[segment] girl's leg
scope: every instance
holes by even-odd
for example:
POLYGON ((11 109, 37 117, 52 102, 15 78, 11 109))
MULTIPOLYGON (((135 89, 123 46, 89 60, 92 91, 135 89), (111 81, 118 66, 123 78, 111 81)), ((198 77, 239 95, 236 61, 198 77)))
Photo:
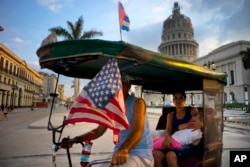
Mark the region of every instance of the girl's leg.
POLYGON ((158 150, 154 150, 153 152, 154 162, 154 167, 163 167, 164 161, 166 161, 165 156, 165 155, 162 151, 158 150))
POLYGON ((166 158, 168 167, 178 167, 178 165, 177 156, 175 152, 171 151, 169 151, 168 153, 167 151, 166 158))

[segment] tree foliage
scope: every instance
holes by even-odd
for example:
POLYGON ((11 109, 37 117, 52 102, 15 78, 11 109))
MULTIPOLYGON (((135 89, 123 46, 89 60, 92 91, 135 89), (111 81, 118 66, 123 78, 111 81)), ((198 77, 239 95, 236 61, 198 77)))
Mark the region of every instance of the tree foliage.
POLYGON ((246 70, 249 69, 250 69, 250 48, 247 48, 247 50, 243 51, 242 50, 239 54, 243 56, 242 59, 243 65, 246 70))
POLYGON ((61 36, 62 37, 66 40, 73 40, 84 39, 88 39, 92 38, 96 36, 101 36, 104 34, 100 31, 97 31, 93 29, 92 30, 81 32, 83 31, 83 27, 84 21, 82 16, 80 16, 78 20, 77 20, 74 25, 72 22, 68 21, 67 22, 68 30, 60 26, 54 27, 49 29, 50 32, 55 32, 57 36, 61 36))

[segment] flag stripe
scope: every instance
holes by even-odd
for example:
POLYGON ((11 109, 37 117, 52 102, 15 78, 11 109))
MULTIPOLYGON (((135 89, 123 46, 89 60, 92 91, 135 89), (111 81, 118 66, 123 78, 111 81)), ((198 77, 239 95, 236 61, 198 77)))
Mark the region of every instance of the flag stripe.
MULTIPOLYGON (((123 91, 120 89, 117 93, 114 99, 111 99, 110 102, 104 109, 106 111, 108 116, 112 119, 114 123, 119 122, 123 126, 127 128, 128 128, 127 122, 120 116, 121 114, 121 112, 125 106, 123 106, 121 107, 118 102, 118 98, 119 98, 124 95, 120 92, 123 91)), ((72 112, 71 113, 81 112, 85 112, 98 111, 95 113, 99 116, 105 116, 102 111, 101 111, 97 108, 94 110, 85 110, 86 107, 91 106, 92 106, 91 103, 92 103, 90 99, 82 97, 83 96, 78 96, 77 98, 77 102, 79 102, 74 105, 74 108, 72 108, 72 112)), ((87 96, 87 95, 84 89, 81 93, 83 95, 87 96)), ((125 114, 124 112, 123 114, 125 114)))
MULTIPOLYGON (((78 96, 76 100, 76 101, 80 103, 84 103, 89 106, 90 106, 91 108, 92 104, 88 99, 83 98, 83 96, 78 96)), ((85 91, 84 90, 84 92, 85 92, 85 91)))
POLYGON ((75 109, 71 108, 74 110, 73 114, 69 114, 67 121, 66 119, 65 122, 67 124, 73 124, 79 122, 85 122, 96 123, 107 127, 114 130, 122 130, 127 128, 125 127, 121 129, 120 127, 123 127, 123 125, 116 121, 114 122, 112 121, 108 118, 100 114, 99 111, 94 110, 90 109, 79 109, 79 111, 76 107, 75 109))
POLYGON ((83 88, 81 92, 76 99, 70 110, 68 117, 64 123, 67 124, 73 124, 77 122, 90 122, 99 124, 107 127, 113 130, 114 136, 114 143, 117 143, 117 138, 119 131, 129 128, 129 124, 126 115, 121 79, 120 72, 117 61, 114 57, 108 60, 108 61, 90 82, 83 88))

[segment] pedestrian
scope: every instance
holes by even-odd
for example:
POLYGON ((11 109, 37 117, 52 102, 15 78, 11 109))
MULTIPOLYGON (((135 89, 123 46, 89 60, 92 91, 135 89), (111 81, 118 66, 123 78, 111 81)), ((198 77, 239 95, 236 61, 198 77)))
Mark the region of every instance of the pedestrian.
POLYGON ((4 106, 5 105, 1 104, 1 111, 4 112, 4 106))
MULTIPOLYGON (((9 109, 8 110, 7 104, 5 108, 4 106, 3 112, 3 116, 1 120, 5 119, 8 120, 8 115, 7 117, 8 113, 9 109)), ((1 107, 2 107, 2 106, 1 105, 1 107)))

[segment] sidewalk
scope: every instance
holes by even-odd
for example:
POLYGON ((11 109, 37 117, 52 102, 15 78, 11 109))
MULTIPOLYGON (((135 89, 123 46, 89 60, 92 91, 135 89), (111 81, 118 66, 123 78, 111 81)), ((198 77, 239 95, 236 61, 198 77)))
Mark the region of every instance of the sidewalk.
MULTIPOLYGON (((67 116, 69 111, 64 107, 59 107, 55 109, 53 109, 51 119, 51 121, 55 127, 59 126, 62 124, 64 115, 65 116, 67 116)), ((245 123, 230 121, 224 121, 224 126, 226 127, 233 128, 241 130, 249 131, 250 133, 250 124, 248 125, 243 124, 245 123)), ((49 116, 45 118, 33 123, 29 125, 29 128, 40 129, 47 128, 48 120, 49 116)), ((146 112, 151 115, 160 116, 161 114, 161 109, 155 108, 156 109, 150 108, 148 108, 150 109, 146 112)), ((28 108, 19 108, 21 109, 16 109, 11 112, 21 112, 29 110, 28 108)), ((50 108, 36 108, 33 110, 38 111, 50 111, 50 108)), ((85 124, 83 123, 77 123, 80 124, 85 124)), ((250 117, 249 118, 250 120, 250 117)))

